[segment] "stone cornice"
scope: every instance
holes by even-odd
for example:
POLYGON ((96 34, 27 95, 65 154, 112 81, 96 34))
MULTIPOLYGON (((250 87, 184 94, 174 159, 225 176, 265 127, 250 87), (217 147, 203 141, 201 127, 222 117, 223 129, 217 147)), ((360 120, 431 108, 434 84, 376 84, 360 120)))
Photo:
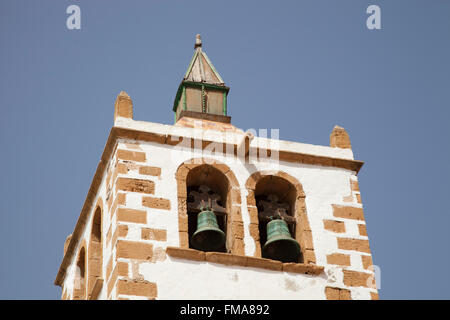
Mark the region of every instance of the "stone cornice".
MULTIPOLYGON (((250 154, 266 154, 270 156, 273 151, 278 151, 279 160, 282 161, 329 167, 334 167, 346 169, 358 173, 364 163, 363 161, 319 155, 287 150, 274 150, 270 148, 256 147, 250 144, 250 154)), ((116 130, 118 136, 122 138, 160 143, 161 144, 176 145, 181 142, 183 138, 193 138, 190 136, 185 136, 181 134, 184 132, 152 132, 120 127, 113 127, 113 130, 116 130)), ((201 137, 202 141, 202 149, 213 143, 217 143, 213 138, 204 135, 201 137)), ((227 145, 234 149, 234 154, 237 155, 237 151, 238 143, 232 143, 225 141, 224 143, 224 150, 228 150, 227 145)), ((194 142, 191 143, 194 147, 194 142)), ((265 144, 270 146, 270 143, 265 144)))
POLYGON ((276 271, 306 274, 313 275, 318 275, 322 273, 325 267, 311 264, 295 263, 283 263, 279 261, 256 257, 235 255, 227 253, 213 252, 205 252, 192 249, 188 249, 175 247, 167 247, 166 250, 167 255, 173 258, 198 261, 201 261, 226 265, 256 268, 276 271))

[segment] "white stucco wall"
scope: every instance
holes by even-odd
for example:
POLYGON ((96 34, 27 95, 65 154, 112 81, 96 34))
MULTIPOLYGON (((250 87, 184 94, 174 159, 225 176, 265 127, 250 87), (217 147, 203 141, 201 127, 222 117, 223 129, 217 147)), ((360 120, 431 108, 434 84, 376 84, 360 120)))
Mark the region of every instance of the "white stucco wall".
POLYGON ((251 299, 325 299, 324 289, 327 282, 326 275, 314 276, 235 266, 226 266, 218 264, 169 258, 163 262, 157 263, 141 263, 139 270, 146 280, 158 283, 158 299, 251 299))
MULTIPOLYGON (((139 272, 146 280, 158 283, 158 299, 180 298, 199 299, 212 298, 231 299, 325 299, 324 290, 326 285, 342 285, 342 269, 327 265, 325 276, 310 276, 219 265, 168 258, 165 262, 140 264, 139 272), (210 283, 214 278, 218 283, 210 283)), ((350 179, 356 173, 342 169, 281 162, 277 168, 270 162, 258 162, 255 167, 244 164, 235 158, 221 155, 207 156, 228 165, 238 180, 241 190, 241 207, 245 236, 245 254, 253 256, 255 248, 254 240, 250 236, 248 227, 250 219, 247 209, 245 183, 250 175, 256 171, 265 170, 281 170, 295 177, 302 185, 306 195, 307 212, 312 231, 316 257, 318 265, 326 266, 326 255, 338 252, 350 253, 337 249, 336 236, 323 231, 323 219, 332 219, 345 221, 348 236, 355 238, 365 238, 359 236, 357 222, 333 217, 332 204, 341 204, 344 196, 348 195, 350 188, 350 179)), ((150 177, 155 183, 155 197, 169 199, 172 205, 169 215, 165 210, 150 209, 142 207, 140 194, 127 193, 126 206, 147 211, 147 227, 167 230, 167 242, 145 241, 161 247, 179 245, 176 173, 178 167, 185 161, 202 156, 197 152, 179 150, 175 147, 142 141, 139 146, 146 153, 147 165, 162 167, 161 177, 150 177)), ((349 288, 354 296, 370 299, 369 291, 365 288, 358 289, 349 288)), ((351 253, 356 266, 360 267, 359 271, 363 271, 359 256, 360 252, 351 253)), ((140 233, 130 231, 127 240, 140 240, 140 233)), ((126 176, 149 180, 149 176, 142 176, 136 172, 131 172, 126 176)), ((123 140, 119 144, 119 148, 127 149, 123 140)), ((356 202, 353 206, 362 206, 356 202)))

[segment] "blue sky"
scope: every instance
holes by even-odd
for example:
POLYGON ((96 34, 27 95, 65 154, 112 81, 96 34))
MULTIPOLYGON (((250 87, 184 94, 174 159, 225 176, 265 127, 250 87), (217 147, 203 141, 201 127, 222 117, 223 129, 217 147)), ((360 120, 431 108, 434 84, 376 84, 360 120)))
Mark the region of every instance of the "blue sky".
POLYGON ((0 2, 0 132, 2 177, 0 187, 0 299, 59 299, 61 290, 53 284, 62 256, 64 240, 73 230, 112 125, 115 97, 123 89, 134 99, 134 119, 173 124, 172 103, 178 86, 192 56, 195 33, 201 33, 206 52, 230 89, 228 108, 234 125, 241 128, 279 128, 281 139, 328 146, 331 129, 337 124, 348 130, 356 159, 365 161, 359 178, 374 263, 381 268, 381 299, 449 299, 450 227, 449 197, 450 163, 449 137, 450 103, 450 2, 441 0, 427 1, 334 0, 286 1, 94 1, 6 0, 0 2), (368 30, 366 8, 371 4, 380 5, 382 30, 368 30), (81 7, 81 30, 68 30, 66 8, 73 3, 81 7))

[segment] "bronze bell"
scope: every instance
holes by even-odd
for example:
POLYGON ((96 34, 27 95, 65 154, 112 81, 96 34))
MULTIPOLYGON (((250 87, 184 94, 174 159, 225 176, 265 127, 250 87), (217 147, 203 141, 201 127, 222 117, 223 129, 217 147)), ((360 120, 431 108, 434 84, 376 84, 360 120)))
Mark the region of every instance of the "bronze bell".
POLYGON ((284 262, 297 262, 299 257, 300 251, 300 246, 298 242, 291 237, 288 227, 287 223, 283 220, 278 219, 270 221, 267 225, 267 240, 263 247, 262 254, 263 257, 284 262))
POLYGON ((191 238, 191 243, 193 247, 199 250, 206 251, 212 251, 220 249, 224 245, 225 241, 225 234, 218 226, 217 220, 215 215, 213 211, 209 210, 203 210, 198 214, 197 221, 197 229, 191 238))

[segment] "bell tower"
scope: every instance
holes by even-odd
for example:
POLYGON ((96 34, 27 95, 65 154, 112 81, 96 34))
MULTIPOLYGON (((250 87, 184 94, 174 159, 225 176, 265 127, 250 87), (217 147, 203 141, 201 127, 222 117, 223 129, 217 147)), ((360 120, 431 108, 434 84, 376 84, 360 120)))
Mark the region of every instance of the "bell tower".
POLYGON ((55 285, 62 286, 62 299, 336 299, 379 299, 358 178, 363 162, 354 159, 350 137, 344 128, 337 126, 332 130, 329 147, 256 136, 231 125, 227 108, 228 88, 202 49, 201 37, 196 35, 194 55, 178 88, 174 104, 175 124, 171 125, 133 120, 133 99, 125 92, 120 92, 114 104, 114 122, 74 230, 65 241, 62 261, 55 280, 55 285))

